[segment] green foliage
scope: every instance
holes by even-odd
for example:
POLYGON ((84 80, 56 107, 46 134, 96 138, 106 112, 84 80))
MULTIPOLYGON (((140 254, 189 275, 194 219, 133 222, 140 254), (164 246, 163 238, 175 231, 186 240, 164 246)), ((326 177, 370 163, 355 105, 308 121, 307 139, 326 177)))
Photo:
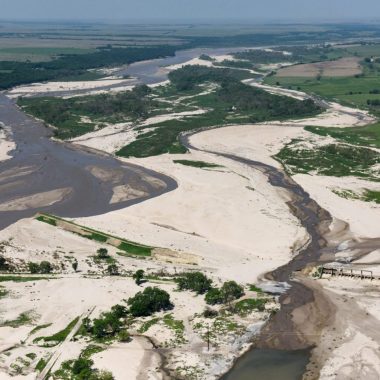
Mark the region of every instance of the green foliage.
POLYGON ((34 360, 37 356, 35 353, 31 352, 32 353, 27 353, 26 356, 27 357, 32 360, 34 360))
MULTIPOLYGON (((91 321, 87 318, 84 319, 79 333, 83 335, 90 335, 98 340, 102 340, 114 337, 121 332, 124 324, 122 320, 124 318, 127 316, 127 310, 125 306, 119 305, 114 305, 109 312, 104 312, 97 318, 91 321)), ((124 332, 125 337, 126 332, 124 332)))
MULTIPOLYGON (((127 91, 114 94, 102 94, 98 95, 68 98, 69 99, 48 97, 36 98, 23 98, 18 100, 18 104, 28 113, 43 120, 48 124, 55 126, 54 134, 57 138, 66 139, 75 137, 93 131, 97 126, 100 127, 104 122, 108 122, 111 116, 114 122, 122 122, 128 120, 145 119, 155 106, 157 108, 157 102, 146 96, 151 92, 149 87, 144 85, 135 87, 132 91, 127 91), (82 121, 82 117, 89 117, 95 121, 91 123, 82 121)), ((49 219, 43 221, 49 223, 49 219)))
POLYGON ((142 283, 144 276, 144 270, 140 269, 136 271, 133 275, 133 279, 134 279, 136 284, 139 285, 142 283))
POLYGON ((261 312, 265 310, 265 305, 268 301, 265 299, 245 299, 238 302, 234 305, 234 311, 242 316, 248 315, 250 313, 255 310, 259 311, 261 312))
POLYGON ((131 242, 123 241, 118 247, 118 249, 122 250, 132 255, 143 256, 151 256, 152 248, 153 247, 150 247, 131 242))
POLYGON ((6 258, 0 255, 0 271, 7 271, 11 268, 10 267, 6 258))
POLYGON ((206 294, 205 299, 206 303, 212 305, 229 303, 237 299, 241 298, 244 294, 243 288, 234 281, 229 281, 224 283, 220 289, 216 288, 211 288, 206 294))
POLYGON ((115 264, 111 264, 109 265, 108 265, 107 269, 107 273, 111 276, 117 276, 121 273, 119 273, 119 269, 117 265, 115 264))
POLYGON ((97 251, 97 257, 100 259, 107 259, 109 257, 108 252, 109 251, 105 248, 99 248, 97 251))
POLYGON ((222 83, 229 80, 240 80, 250 78, 250 74, 245 72, 226 68, 213 68, 197 65, 188 65, 169 73, 169 79, 179 91, 186 91, 194 89, 197 85, 208 82, 222 83))
POLYGON ((299 148, 295 146, 295 142, 293 141, 282 149, 275 157, 280 161, 293 173, 305 173, 316 172, 321 175, 341 177, 346 176, 354 176, 366 178, 374 180, 378 180, 375 172, 372 174, 372 167, 380 163, 380 154, 373 150, 362 147, 355 147, 336 144, 332 144, 316 147, 313 150, 305 148, 299 148))
POLYGON ((23 312, 14 320, 8 320, 1 323, 0 326, 5 327, 9 327, 16 328, 25 325, 29 324, 34 320, 29 312, 23 312))
POLYGON ((54 220, 54 219, 44 215, 41 215, 36 218, 39 221, 44 222, 51 225, 56 226, 56 220, 54 220))
POLYGON ((65 340, 79 320, 79 317, 77 317, 72 321, 62 330, 50 336, 44 337, 39 337, 35 339, 34 339, 33 343, 37 343, 41 341, 48 342, 53 342, 54 346, 65 340))
POLYGON ((147 316, 159 311, 164 310, 170 310, 173 306, 170 300, 170 296, 167 292, 156 287, 146 287, 143 292, 138 292, 135 296, 128 299, 129 311, 134 317, 147 316))
POLYGON ((49 277, 32 277, 13 275, 8 275, 6 276, 0 276, 0 282, 6 282, 10 281, 15 282, 31 282, 41 280, 48 280, 53 278, 49 277))
POLYGON ((237 59, 249 61, 248 63, 255 64, 281 63, 282 62, 292 62, 296 60, 294 56, 290 55, 286 55, 279 51, 270 51, 258 49, 247 50, 240 52, 234 53, 233 56, 237 59))
POLYGON ((47 361, 43 358, 41 358, 36 365, 35 369, 40 372, 42 372, 45 367, 46 367, 47 361))
POLYGON ((198 294, 203 294, 211 288, 212 280, 208 278, 203 273, 199 272, 186 272, 188 273, 183 273, 178 277, 175 280, 178 285, 178 290, 190 290, 195 292, 198 294))
POLYGON ((341 141, 356 145, 369 146, 380 148, 380 124, 376 123, 362 127, 344 128, 329 128, 323 127, 309 126, 305 127, 305 130, 323 136, 330 136, 341 141))
POLYGON ((32 335, 36 333, 36 332, 40 330, 51 326, 52 324, 53 323, 49 323, 47 324, 39 325, 35 327, 31 330, 30 335, 32 335))
POLYGON ((263 293, 263 290, 255 285, 253 284, 249 284, 249 290, 252 291, 259 293, 263 293))
POLYGON ((220 168, 221 166, 219 165, 206 162, 202 161, 184 160, 173 160, 174 163, 182 164, 182 165, 194 167, 199 168, 220 168))
POLYGON ((77 55, 64 55, 55 60, 48 62, 30 62, 0 61, 0 89, 5 89, 22 84, 54 80, 73 80, 80 78, 84 75, 88 76, 87 69, 109 66, 116 66, 151 59, 174 55, 176 48, 163 45, 161 46, 147 46, 143 49, 138 47, 120 48, 116 48, 108 47, 99 49, 95 52, 77 55))
POLYGON ((138 332, 142 334, 148 331, 150 327, 151 327, 159 322, 161 320, 158 318, 153 318, 143 323, 139 329, 138 332))
POLYGON ((52 265, 48 262, 46 261, 42 261, 42 262, 38 264, 39 263, 29 262, 28 264, 28 268, 31 274, 47 274, 51 273, 53 269, 52 265))

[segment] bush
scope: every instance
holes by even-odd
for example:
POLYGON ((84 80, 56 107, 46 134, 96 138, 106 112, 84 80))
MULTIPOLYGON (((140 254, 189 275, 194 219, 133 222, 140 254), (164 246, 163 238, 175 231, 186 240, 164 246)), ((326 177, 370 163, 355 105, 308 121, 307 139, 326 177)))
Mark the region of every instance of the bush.
POLYGON ((2 256, 0 256, 0 270, 5 271, 9 270, 9 266, 6 259, 2 256))
POLYGON ((144 275, 144 270, 140 269, 141 270, 137 270, 133 275, 133 279, 134 279, 136 284, 139 285, 142 283, 144 275))
POLYGON ((109 251, 105 248, 99 248, 97 251, 97 257, 100 259, 105 259, 109 257, 108 252, 109 251))
POLYGON ((238 299, 244 295, 243 288, 234 281, 229 281, 224 283, 220 289, 216 288, 211 288, 207 293, 205 297, 206 303, 212 305, 218 304, 229 303, 234 300, 238 299))
POLYGON ((211 288, 212 280, 206 277, 203 273, 199 272, 187 272, 189 273, 184 273, 179 277, 175 279, 178 285, 178 290, 190 290, 195 292, 198 294, 203 294, 211 288))
POLYGON ((224 283, 220 291, 222 295, 224 303, 227 303, 233 301, 233 300, 241 298, 244 294, 243 288, 234 281, 229 281, 224 283))
POLYGON ((164 310, 170 310, 173 306, 170 300, 170 296, 167 292, 156 287, 147 287, 143 292, 139 292, 133 297, 129 298, 128 305, 130 306, 129 311, 134 317, 147 316, 159 311, 164 310))
POLYGON ((205 299, 205 300, 207 304, 212 305, 219 304, 223 303, 223 298, 220 289, 216 288, 210 288, 206 294, 205 299))
POLYGON ((42 261, 40 264, 32 262, 29 262, 28 264, 28 268, 30 272, 30 273, 35 274, 39 273, 42 274, 47 274, 52 272, 53 268, 51 264, 47 261, 42 261))
POLYGON ((39 266, 40 268, 40 273, 45 274, 51 273, 53 269, 51 264, 47 261, 42 261, 39 266))
POLYGON ((30 273, 35 274, 39 273, 40 268, 39 265, 39 264, 31 262, 28 263, 28 268, 30 272, 30 273))
POLYGON ((112 276, 116 276, 119 275, 119 270, 117 265, 115 264, 112 264, 108 265, 107 269, 107 273, 112 276))

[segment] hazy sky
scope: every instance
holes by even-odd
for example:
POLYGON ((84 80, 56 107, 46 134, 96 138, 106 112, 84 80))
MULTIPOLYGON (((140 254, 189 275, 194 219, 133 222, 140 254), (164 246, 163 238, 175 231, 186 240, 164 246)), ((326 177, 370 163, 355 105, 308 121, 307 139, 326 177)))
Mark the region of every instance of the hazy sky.
POLYGON ((145 19, 165 20, 174 19, 182 20, 209 19, 221 20, 232 19, 259 20, 288 20, 292 19, 303 20, 341 20, 368 19, 380 18, 380 0, 1 0, 0 19, 108 19, 112 20, 145 19))

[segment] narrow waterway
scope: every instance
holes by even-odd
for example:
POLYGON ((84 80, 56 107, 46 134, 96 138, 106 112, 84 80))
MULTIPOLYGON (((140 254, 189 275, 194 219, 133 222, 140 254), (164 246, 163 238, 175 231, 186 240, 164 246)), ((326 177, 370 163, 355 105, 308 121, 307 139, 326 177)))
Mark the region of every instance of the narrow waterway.
POLYGON ((294 322, 292 313, 297 309, 314 301, 314 291, 301 283, 292 279, 294 273, 303 269, 312 264, 317 263, 326 244, 324 236, 331 222, 331 217, 329 213, 315 202, 306 191, 285 173, 272 166, 256 161, 230 154, 199 149, 191 144, 190 137, 197 132, 180 136, 181 143, 189 149, 198 150, 227 158, 248 166, 263 173, 267 177, 268 181, 272 186, 281 188, 286 190, 290 196, 291 200, 288 205, 292 214, 296 216, 308 233, 310 240, 307 246, 299 252, 296 257, 287 264, 267 274, 266 279, 278 282, 287 282, 291 287, 280 296, 281 310, 274 314, 262 330, 254 343, 253 348, 235 363, 235 365, 222 380, 244 380, 248 379, 289 380, 301 379, 307 365, 311 343, 297 328, 294 322))

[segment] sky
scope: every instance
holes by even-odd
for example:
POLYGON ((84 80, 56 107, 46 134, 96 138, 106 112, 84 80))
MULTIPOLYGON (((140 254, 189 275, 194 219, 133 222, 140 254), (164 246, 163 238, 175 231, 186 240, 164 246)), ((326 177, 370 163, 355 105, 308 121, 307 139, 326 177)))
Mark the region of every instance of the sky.
POLYGON ((380 0, 0 0, 1 9, 0 14, 0 19, 45 20, 53 19, 68 20, 153 20, 158 21, 163 20, 214 20, 281 21, 297 20, 306 22, 310 20, 321 21, 333 20, 338 21, 380 19, 380 0))

